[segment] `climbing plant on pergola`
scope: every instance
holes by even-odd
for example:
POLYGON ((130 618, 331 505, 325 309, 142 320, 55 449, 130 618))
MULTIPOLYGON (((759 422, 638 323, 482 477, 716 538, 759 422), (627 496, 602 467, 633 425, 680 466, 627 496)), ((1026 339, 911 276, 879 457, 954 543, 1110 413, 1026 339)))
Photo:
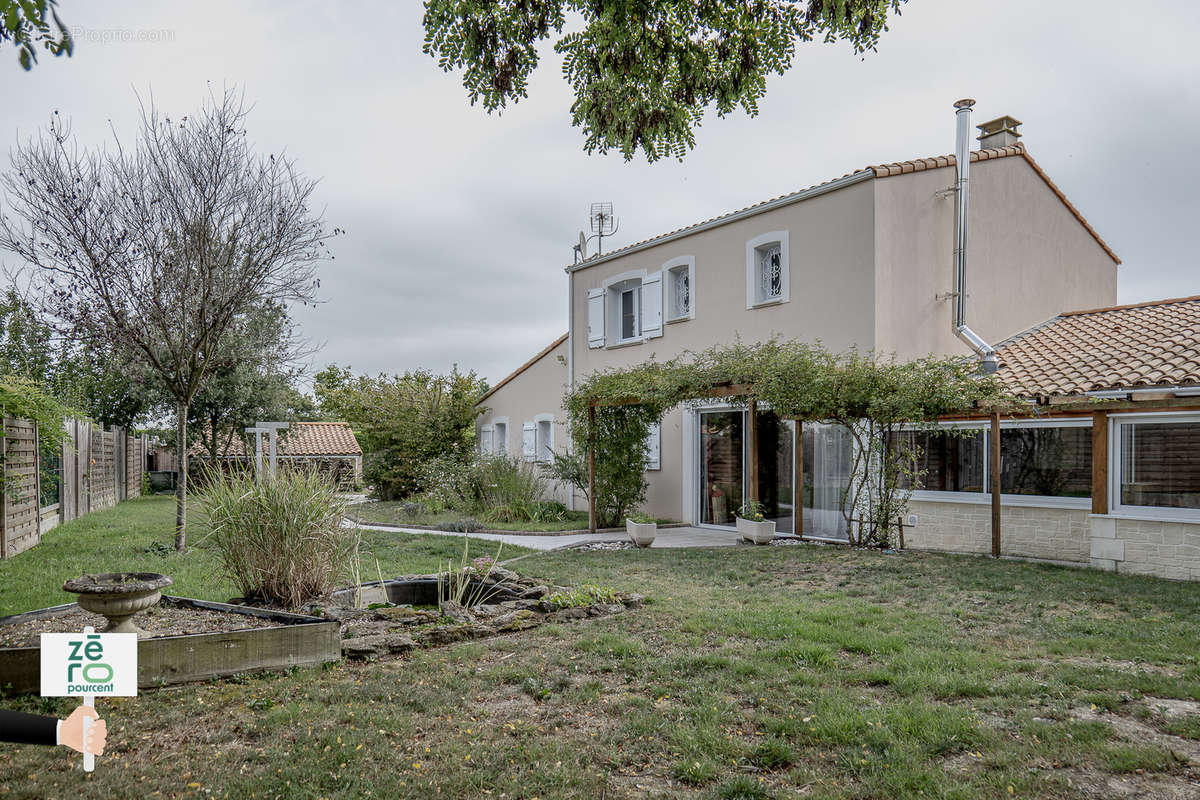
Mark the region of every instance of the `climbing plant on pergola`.
MULTIPOLYGON (((846 490, 842 505, 853 508, 863 501, 876 508, 896 490, 872 475, 890 472, 885 437, 902 426, 926 423, 957 414, 995 410, 1012 402, 994 376, 980 374, 977 361, 968 357, 929 357, 907 361, 852 350, 835 354, 821 345, 773 338, 763 343, 719 345, 699 353, 687 353, 667 361, 652 360, 632 367, 599 371, 578 382, 564 399, 577 452, 587 454, 589 483, 589 527, 596 530, 595 461, 600 431, 619 428, 623 435, 646 435, 650 425, 673 407, 722 398, 749 411, 747 495, 759 500, 756 415, 765 407, 782 419, 842 424, 854 438, 861 461, 855 467, 867 483, 846 490), (618 417, 598 426, 597 413, 618 417)), ((801 453, 800 424, 794 430, 797 460, 801 453)), ((794 508, 801 509, 799 479, 794 488, 794 508)), ((901 453, 896 464, 914 455, 901 453)), ((875 529, 881 520, 871 519, 870 526, 875 529)))

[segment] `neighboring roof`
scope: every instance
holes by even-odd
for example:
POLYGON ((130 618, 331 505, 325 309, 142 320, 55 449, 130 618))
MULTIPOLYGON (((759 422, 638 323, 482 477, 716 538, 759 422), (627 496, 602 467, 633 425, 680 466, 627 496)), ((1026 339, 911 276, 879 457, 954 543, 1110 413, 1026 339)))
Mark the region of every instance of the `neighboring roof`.
MULTIPOLYGON (((941 156, 869 166, 836 179, 820 183, 810 187, 634 243, 602 255, 593 257, 566 268, 568 272, 573 272, 634 252, 770 210, 834 191, 872 178, 885 178, 933 169, 956 166, 957 161, 954 155, 941 156)), ((1120 265, 1121 260, 1045 172, 1027 152, 1023 143, 1003 147, 971 151, 971 162, 985 161, 1020 155, 1112 259, 1120 265)))
POLYGON ((996 345, 1001 365, 998 374, 1010 391, 1024 397, 1077 395, 1092 391, 1200 385, 1200 295, 1098 309, 1067 312, 996 345))
POLYGON ((569 334, 565 333, 553 342, 495 385, 479 398, 476 405, 481 403, 501 388, 510 382, 550 353, 561 344, 566 341, 569 334))
MULTIPOLYGON (((278 455, 286 457, 315 456, 362 456, 362 451, 348 422, 293 422, 287 430, 281 431, 278 446, 278 455)), ((234 437, 226 457, 231 458, 253 456, 253 449, 246 451, 240 438, 234 437)), ((190 455, 203 457, 208 453, 201 445, 191 447, 190 455)), ((267 440, 264 435, 264 453, 267 449, 267 440)))

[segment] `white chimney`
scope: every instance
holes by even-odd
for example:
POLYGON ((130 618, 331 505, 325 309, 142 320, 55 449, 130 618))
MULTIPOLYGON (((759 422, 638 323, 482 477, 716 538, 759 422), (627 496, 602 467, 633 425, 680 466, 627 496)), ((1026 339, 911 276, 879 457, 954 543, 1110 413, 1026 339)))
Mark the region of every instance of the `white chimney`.
POLYGON ((1017 144, 1021 136, 1017 128, 1023 123, 1008 115, 986 122, 977 126, 980 132, 978 139, 981 149, 994 149, 1017 144))

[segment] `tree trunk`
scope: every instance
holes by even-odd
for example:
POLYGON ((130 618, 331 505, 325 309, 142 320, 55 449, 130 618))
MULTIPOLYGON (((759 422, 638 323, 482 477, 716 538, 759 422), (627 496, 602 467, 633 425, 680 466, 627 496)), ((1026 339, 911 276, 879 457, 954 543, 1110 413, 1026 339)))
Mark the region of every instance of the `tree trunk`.
POLYGON ((176 503, 175 550, 180 553, 186 551, 186 511, 187 489, 187 429, 188 403, 180 401, 177 405, 177 472, 176 503))

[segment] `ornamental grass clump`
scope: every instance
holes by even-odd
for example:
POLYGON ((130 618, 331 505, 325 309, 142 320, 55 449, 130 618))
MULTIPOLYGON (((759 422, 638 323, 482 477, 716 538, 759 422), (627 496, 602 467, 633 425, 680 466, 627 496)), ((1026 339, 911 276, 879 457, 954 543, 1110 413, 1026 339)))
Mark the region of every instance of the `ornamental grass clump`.
POLYGON ((345 504, 329 481, 312 470, 281 470, 277 476, 258 482, 251 473, 224 474, 213 471, 197 500, 210 528, 200 545, 214 551, 224 572, 246 600, 286 608, 296 608, 326 595, 343 580, 353 581, 358 572, 359 530, 341 526, 345 504))

